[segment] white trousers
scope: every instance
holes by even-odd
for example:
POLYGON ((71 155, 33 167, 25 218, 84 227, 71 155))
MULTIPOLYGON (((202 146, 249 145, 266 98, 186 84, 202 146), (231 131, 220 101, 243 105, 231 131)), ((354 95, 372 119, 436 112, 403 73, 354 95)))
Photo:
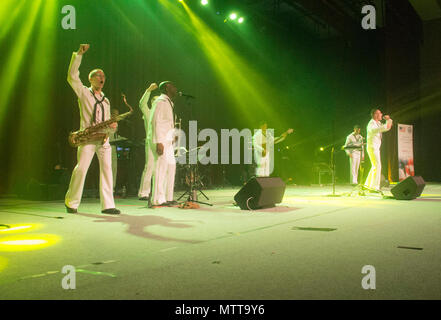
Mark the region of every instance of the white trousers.
POLYGON ((96 152, 99 161, 100 175, 100 201, 102 210, 111 208, 115 208, 113 193, 112 160, 111 162, 111 146, 108 144, 103 145, 99 144, 87 144, 77 148, 77 164, 72 173, 72 174, 68 190, 65 197, 65 203, 68 207, 76 209, 79 207, 81 201, 86 175, 92 160, 96 152))
POLYGON ((370 148, 368 146, 367 150, 371 163, 371 168, 367 177, 365 184, 365 186, 371 189, 379 190, 380 188, 381 176, 381 164, 380 149, 370 148))
POLYGON ((139 197, 147 197, 150 195, 151 187, 151 183, 153 172, 153 171, 155 164, 155 159, 152 148, 150 143, 145 144, 145 157, 146 157, 145 161, 145 166, 142 175, 139 189, 138 194, 139 197))
POLYGON ((111 146, 112 152, 112 168, 113 186, 113 190, 115 190, 117 174, 117 166, 118 162, 117 155, 117 147, 114 145, 111 146))
POLYGON ((349 158, 350 164, 350 180, 352 184, 358 184, 358 175, 360 164, 361 156, 361 152, 357 151, 353 152, 352 153, 352 157, 349 158))
POLYGON ((256 169, 256 176, 259 177, 268 177, 270 174, 270 159, 269 152, 263 157, 257 152, 255 153, 256 169))
POLYGON ((153 196, 153 204, 158 205, 173 200, 174 184, 176 168, 176 161, 174 155, 173 143, 169 142, 164 144, 164 153, 160 156, 154 151, 155 160, 154 185, 153 196))

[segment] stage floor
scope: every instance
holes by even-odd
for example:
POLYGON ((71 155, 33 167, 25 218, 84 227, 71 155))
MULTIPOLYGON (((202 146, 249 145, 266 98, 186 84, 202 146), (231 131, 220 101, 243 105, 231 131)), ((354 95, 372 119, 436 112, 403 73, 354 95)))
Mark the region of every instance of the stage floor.
MULTIPOLYGON (((254 299, 441 299, 441 184, 427 184, 421 197, 411 201, 384 199, 377 195, 347 197, 326 197, 333 192, 331 186, 317 187, 288 186, 282 204, 275 208, 257 211, 242 211, 233 205, 233 196, 239 189, 206 190, 213 207, 202 205, 200 209, 187 210, 176 208, 147 209, 145 203, 134 198, 116 199, 117 206, 123 213, 118 216, 100 214, 99 199, 84 199, 77 215, 66 214, 63 202, 37 202, 8 198, 0 199, 0 223, 13 228, 0 227, 0 299, 254 299), (76 289, 62 289, 62 268, 67 265, 76 267, 76 289), (362 289, 362 268, 366 265, 374 266, 376 279, 375 289, 362 289)), ((337 195, 352 189, 347 186, 336 186, 337 195)))

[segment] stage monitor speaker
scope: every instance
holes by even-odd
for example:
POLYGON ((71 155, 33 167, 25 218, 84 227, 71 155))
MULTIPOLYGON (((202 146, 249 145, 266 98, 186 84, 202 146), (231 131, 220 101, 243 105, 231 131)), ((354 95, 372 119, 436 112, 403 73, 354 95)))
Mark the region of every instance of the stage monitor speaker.
POLYGON ((411 200, 415 199, 420 196, 425 186, 425 182, 421 176, 409 176, 391 189, 391 192, 395 198, 395 199, 400 200, 411 200))
POLYGON ((242 210, 253 210, 274 207, 276 203, 281 203, 284 195, 286 185, 280 177, 254 177, 248 181, 234 197, 234 199, 242 210))

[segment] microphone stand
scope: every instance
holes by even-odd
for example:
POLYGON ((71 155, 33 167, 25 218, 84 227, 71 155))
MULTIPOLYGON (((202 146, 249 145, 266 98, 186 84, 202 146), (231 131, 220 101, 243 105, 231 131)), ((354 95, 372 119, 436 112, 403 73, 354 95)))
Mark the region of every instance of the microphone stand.
MULTIPOLYGON (((189 173, 188 171, 189 178, 188 189, 179 197, 177 201, 178 201, 186 195, 188 194, 188 198, 187 201, 194 202, 211 206, 213 206, 213 204, 203 202, 199 201, 197 197, 199 191, 208 201, 209 199, 201 189, 197 187, 198 182, 200 185, 201 183, 199 175, 197 168, 197 165, 189 164, 189 173)), ((182 92, 178 95, 185 97, 186 101, 186 104, 190 111, 190 119, 188 120, 193 120, 193 110, 191 100, 196 98, 192 96, 186 95, 185 96, 182 92)), ((189 160, 191 152, 198 152, 199 147, 194 148, 196 149, 188 150, 187 153, 189 158, 187 159, 189 160)))
POLYGON ((342 196, 340 195, 335 194, 335 161, 334 157, 335 149, 334 145, 332 145, 331 150, 331 164, 330 164, 332 175, 332 181, 333 191, 331 195, 326 195, 329 197, 338 197, 342 196))

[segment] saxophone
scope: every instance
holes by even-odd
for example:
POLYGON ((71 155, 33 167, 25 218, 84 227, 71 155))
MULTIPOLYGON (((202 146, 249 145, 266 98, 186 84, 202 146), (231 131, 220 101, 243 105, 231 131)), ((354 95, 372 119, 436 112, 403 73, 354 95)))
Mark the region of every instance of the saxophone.
POLYGON ((110 119, 93 126, 80 130, 70 133, 68 138, 69 144, 73 147, 78 147, 78 146, 99 141, 101 141, 101 144, 104 144, 108 137, 108 133, 99 132, 106 128, 111 124, 122 120, 131 115, 134 109, 128 104, 126 100, 126 96, 122 93, 123 100, 126 105, 130 111, 120 115, 112 117, 110 119))

